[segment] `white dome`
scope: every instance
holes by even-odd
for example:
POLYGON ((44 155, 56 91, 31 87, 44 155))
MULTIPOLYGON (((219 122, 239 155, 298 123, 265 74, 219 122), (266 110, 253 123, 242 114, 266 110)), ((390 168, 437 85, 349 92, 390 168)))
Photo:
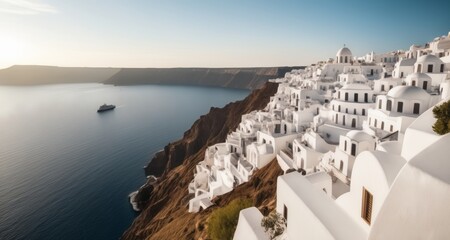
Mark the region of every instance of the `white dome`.
POLYGON ((340 89, 343 90, 371 90, 371 88, 367 85, 363 84, 359 84, 353 83, 355 84, 346 84, 340 89))
POLYGON ((428 101, 430 97, 430 95, 424 90, 420 88, 413 86, 399 86, 392 88, 387 94, 387 96, 398 99, 415 100, 421 100, 428 101))
POLYGON ((430 81, 432 80, 431 77, 424 73, 412 73, 414 74, 410 74, 406 77, 406 81, 408 82, 412 80, 430 81))
POLYGON ((437 64, 441 64, 443 63, 442 60, 437 57, 438 56, 432 55, 424 55, 418 58, 416 63, 428 63, 437 64))
POLYGON ((372 141, 374 140, 371 135, 363 131, 357 130, 351 130, 345 135, 349 138, 358 142, 368 141, 372 141))
POLYGON ((342 56, 352 56, 352 52, 346 47, 344 47, 342 48, 338 51, 336 55, 337 57, 342 56))

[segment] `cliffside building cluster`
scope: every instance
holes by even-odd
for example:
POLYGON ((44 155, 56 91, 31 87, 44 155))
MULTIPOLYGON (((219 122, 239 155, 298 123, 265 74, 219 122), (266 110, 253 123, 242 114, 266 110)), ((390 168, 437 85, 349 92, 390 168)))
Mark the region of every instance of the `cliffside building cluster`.
MULTIPOLYGON (((432 125, 435 121, 432 111, 433 107, 450 99, 450 33, 421 46, 412 45, 408 51, 396 51, 380 54, 370 53, 358 58, 345 46, 338 51, 335 57, 286 74, 284 78, 270 80, 278 83, 278 90, 264 110, 243 115, 239 127, 227 137, 226 142, 210 146, 205 153, 205 159, 197 165, 194 177, 188 189, 192 197, 189 203, 189 212, 197 212, 212 205, 213 198, 231 191, 238 185, 248 181, 256 170, 262 168, 275 159, 284 172, 277 180, 276 211, 286 219, 287 225, 282 239, 447 239, 450 235, 447 218, 450 213, 448 202, 450 198, 450 134, 440 135, 433 132, 432 125)), ((256 207, 242 210, 234 239, 269 239, 260 225, 263 216, 256 207)))

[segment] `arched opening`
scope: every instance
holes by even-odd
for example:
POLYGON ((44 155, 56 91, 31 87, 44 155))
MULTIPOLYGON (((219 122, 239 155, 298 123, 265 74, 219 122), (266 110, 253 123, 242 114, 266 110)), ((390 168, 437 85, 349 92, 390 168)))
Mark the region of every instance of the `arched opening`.
POLYGON ((356 119, 352 119, 352 128, 356 128, 356 119))
POLYGON ((345 63, 349 62, 348 61, 348 57, 346 55, 345 57, 345 63))
POLYGON ((423 84, 423 89, 426 90, 427 90, 427 86, 428 82, 426 81, 424 81, 423 84))
POLYGON ((347 151, 347 141, 344 141, 344 151, 347 151))
POLYGON ((418 103, 414 103, 413 114, 419 114, 420 110, 420 104, 418 103))
POLYGON ((340 171, 343 172, 343 161, 340 161, 339 168, 340 171))
POLYGON ((385 86, 383 85, 381 85, 381 91, 385 91, 385 86))
POLYGON ((335 123, 338 124, 338 114, 336 112, 335 123))
POLYGON ((392 101, 391 100, 387 100, 386 110, 389 111, 391 111, 392 105, 392 101))
POLYGON ((368 100, 368 93, 365 93, 364 96, 364 100, 367 104, 368 100))
POLYGON ((381 129, 384 130, 384 122, 382 120, 381 125, 381 129))
POLYGON ((390 132, 393 132, 393 125, 390 125, 390 132))
POLYGON ((338 99, 340 99, 340 91, 338 91, 338 99))
POLYGON ((345 95, 345 101, 348 101, 348 92, 346 92, 345 95))
POLYGON ((358 102, 358 93, 355 93, 354 96, 354 102, 358 102))
POLYGON ((357 114, 357 110, 355 109, 354 108, 353 114, 357 115, 355 114, 357 114))
POLYGON ((381 99, 379 100, 378 109, 380 109, 382 108, 382 100, 381 99))
POLYGON ((354 156, 356 155, 356 144, 354 143, 352 143, 351 150, 351 155, 354 156))
POLYGON ((411 85, 414 86, 416 86, 416 81, 414 80, 413 79, 411 85))
POLYGON ((402 113, 403 109, 403 102, 398 102, 397 108, 397 112, 402 113))
POLYGON ((338 108, 338 112, 341 112, 341 106, 339 104, 338 108))
POLYGON ((362 115, 365 116, 365 109, 363 107, 362 111, 362 115))
POLYGON ((374 127, 377 127, 377 119, 375 119, 374 122, 374 127))
POLYGON ((422 66, 423 65, 419 64, 417 66, 417 73, 420 73, 422 68, 422 66))
POLYGON ((345 114, 343 117, 343 123, 342 123, 345 127, 345 114))

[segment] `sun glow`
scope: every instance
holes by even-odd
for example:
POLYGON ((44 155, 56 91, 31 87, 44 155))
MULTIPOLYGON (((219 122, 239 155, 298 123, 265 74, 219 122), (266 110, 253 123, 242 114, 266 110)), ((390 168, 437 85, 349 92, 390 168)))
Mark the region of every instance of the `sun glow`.
POLYGON ((23 45, 20 41, 12 37, 7 36, 5 37, 0 37, 0 67, 7 67, 18 63, 23 55, 24 46, 23 45))

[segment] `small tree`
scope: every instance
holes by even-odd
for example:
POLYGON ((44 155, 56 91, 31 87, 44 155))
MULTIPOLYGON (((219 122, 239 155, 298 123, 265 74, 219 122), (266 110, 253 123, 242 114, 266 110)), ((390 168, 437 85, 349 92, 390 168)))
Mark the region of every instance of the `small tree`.
POLYGON ((286 221, 283 216, 275 211, 272 211, 268 216, 264 217, 263 218, 261 222, 261 226, 264 227, 266 233, 269 234, 270 239, 272 240, 281 235, 284 231, 286 227, 286 221))
POLYGON ((208 233, 210 238, 216 240, 224 240, 233 239, 233 236, 236 229, 239 217, 239 214, 241 210, 252 206, 252 199, 235 199, 226 206, 215 210, 210 216, 208 222, 208 233))
POLYGON ((435 132, 440 135, 443 135, 449 132, 450 132, 450 100, 448 101, 443 103, 433 108, 433 112, 434 116, 437 120, 436 121, 432 127, 434 132, 435 132))

